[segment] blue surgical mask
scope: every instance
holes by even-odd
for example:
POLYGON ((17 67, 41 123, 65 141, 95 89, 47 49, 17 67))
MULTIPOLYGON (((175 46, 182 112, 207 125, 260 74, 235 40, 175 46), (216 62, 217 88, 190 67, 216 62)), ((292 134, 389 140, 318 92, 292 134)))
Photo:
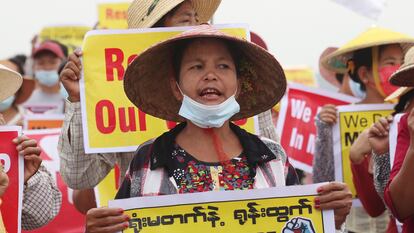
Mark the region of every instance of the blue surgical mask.
POLYGON ((360 99, 364 99, 366 96, 366 92, 362 90, 361 89, 361 85, 357 82, 354 81, 350 79, 349 81, 349 85, 350 89, 354 96, 360 99))
POLYGON ((39 71, 35 71, 35 77, 39 82, 41 84, 46 86, 51 87, 55 85, 59 82, 59 76, 57 70, 53 70, 49 71, 45 70, 37 70, 39 71))
POLYGON ((183 99, 181 107, 179 111, 179 115, 189 120, 194 124, 201 128, 220 128, 228 120, 233 116, 240 111, 240 107, 235 98, 234 94, 222 103, 217 105, 205 105, 197 102, 181 92, 183 96, 183 99))
POLYGON ((2 112, 10 108, 12 105, 15 99, 15 96, 14 95, 10 97, 1 102, 0 103, 0 112, 2 112))

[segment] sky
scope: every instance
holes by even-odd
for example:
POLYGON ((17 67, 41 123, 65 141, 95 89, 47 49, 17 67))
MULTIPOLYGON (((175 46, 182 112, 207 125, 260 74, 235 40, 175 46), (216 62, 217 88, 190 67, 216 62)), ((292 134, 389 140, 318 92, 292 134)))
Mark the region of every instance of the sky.
MULTIPOLYGON (((214 23, 247 23, 251 30, 259 34, 266 42, 270 50, 284 67, 301 66, 310 66, 317 72, 319 56, 326 47, 333 46, 340 46, 370 27, 374 25, 383 27, 414 36, 414 26, 409 24, 414 21, 414 1, 404 0, 388 0, 387 5, 378 20, 373 20, 358 14, 330 0, 223 0, 214 18, 214 23)), ((97 3, 126 2, 117 0, 72 0, 68 1, 56 0, 8 0, 7 5, 3 5, 0 11, 1 32, 0 41, 0 58, 6 58, 18 53, 30 53, 30 39, 45 26, 72 25, 93 26, 97 20, 97 3)))

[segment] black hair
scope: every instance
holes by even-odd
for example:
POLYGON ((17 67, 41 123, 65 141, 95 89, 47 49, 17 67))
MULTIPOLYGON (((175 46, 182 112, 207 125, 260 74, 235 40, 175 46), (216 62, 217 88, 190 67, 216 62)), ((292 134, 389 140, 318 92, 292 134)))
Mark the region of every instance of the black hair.
POLYGON ((25 75, 25 73, 24 69, 27 58, 26 55, 20 54, 18 54, 8 59, 8 61, 9 61, 16 65, 18 69, 18 71, 21 75, 25 75))
POLYGON ((342 83, 344 78, 344 74, 340 73, 336 73, 335 76, 336 80, 340 83, 342 83))
MULTIPOLYGON (((174 78, 175 78, 178 83, 179 81, 179 77, 181 69, 181 65, 184 53, 184 52, 189 45, 195 40, 193 39, 186 39, 178 42, 177 43, 174 47, 172 57, 172 62, 174 78)), ((239 77, 239 72, 241 57, 243 57, 240 51, 236 45, 232 43, 231 43, 227 40, 220 40, 226 43, 225 44, 229 51, 235 65, 237 74, 237 77, 239 77)))
POLYGON ((397 104, 395 105, 393 114, 391 115, 395 115, 404 111, 408 103, 413 99, 414 95, 414 89, 413 89, 401 96, 397 104))

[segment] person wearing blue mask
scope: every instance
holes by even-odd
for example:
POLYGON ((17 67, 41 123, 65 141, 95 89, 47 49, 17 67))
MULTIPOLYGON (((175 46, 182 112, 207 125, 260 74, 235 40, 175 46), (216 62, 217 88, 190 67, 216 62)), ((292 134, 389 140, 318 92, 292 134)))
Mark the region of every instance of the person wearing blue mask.
POLYGON ((24 55, 17 55, 13 57, 6 60, 1 60, 0 64, 22 75, 23 77, 23 82, 19 89, 15 94, 0 102, 0 112, 3 116, 5 126, 6 125, 23 125, 23 120, 25 113, 26 113, 21 105, 30 97, 32 93, 35 86, 35 83, 33 79, 29 77, 23 75, 25 74, 23 69, 26 58, 24 55))
POLYGON ((35 106, 41 106, 40 110, 35 110, 35 113, 64 113, 64 103, 67 96, 64 91, 64 89, 60 82, 58 71, 61 66, 66 60, 68 55, 68 51, 66 46, 56 41, 45 41, 35 48, 32 54, 33 60, 33 71, 37 86, 31 97, 25 105, 32 109, 36 109, 35 106))
MULTIPOLYGON (((124 89, 127 96, 132 103, 147 114, 166 120, 180 122, 176 127, 155 139, 143 144, 138 148, 116 197, 117 199, 134 197, 215 191, 243 190, 272 187, 279 187, 298 184, 298 180, 293 182, 287 179, 293 170, 289 164, 283 162, 284 152, 279 143, 249 133, 230 122, 251 117, 272 108, 284 95, 286 88, 286 79, 282 68, 276 59, 267 51, 252 43, 223 33, 207 25, 201 25, 178 36, 158 44, 145 51, 129 65, 124 77, 124 89)), ((350 208, 351 196, 346 184, 337 182, 321 185, 320 190, 324 190, 315 200, 315 207, 321 209, 334 209, 337 228, 341 226, 350 208)), ((88 210, 86 232, 114 232, 129 228, 128 216, 124 215, 122 209, 101 207, 88 210)))
MULTIPOLYGON (((42 227, 51 221, 59 212, 62 200, 62 196, 53 179, 49 171, 41 164, 42 160, 40 156, 41 150, 36 140, 31 139, 23 135, 12 140, 16 144, 16 148, 19 155, 24 157, 24 181, 23 198, 21 216, 21 226, 23 230, 31 230, 42 227)), ((3 103, 17 92, 20 92, 23 79, 20 74, 4 65, 4 60, 0 66, 0 103, 3 103)), ((4 168, 2 163, 0 163, 0 205, 2 201, 1 197, 7 192, 8 187, 17 184, 9 183, 9 175, 4 168)), ((6 232, 3 225, 0 211, 0 232, 6 232)), ((0 127, 6 123, 3 117, 2 113, 0 113, 0 127)), ((22 97, 15 97, 14 100, 15 101, 22 97)), ((4 199, 5 203, 9 200, 4 199)), ((9 103, 14 101, 6 101, 9 103)))

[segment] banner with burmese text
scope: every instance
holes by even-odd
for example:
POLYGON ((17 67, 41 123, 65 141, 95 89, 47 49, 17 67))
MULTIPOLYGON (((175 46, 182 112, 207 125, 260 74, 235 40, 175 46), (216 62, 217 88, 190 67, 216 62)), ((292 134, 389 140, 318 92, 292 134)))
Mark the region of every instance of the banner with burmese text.
POLYGON ((190 233, 194 232, 205 233, 217 232, 226 233, 232 232, 245 233, 296 233, 328 233, 335 232, 334 215, 332 210, 319 210, 314 208, 314 200, 317 195, 316 190, 321 184, 294 186, 238 191, 208 192, 159 196, 153 196, 116 200, 109 202, 109 207, 119 207, 124 209, 126 214, 130 216, 129 227, 122 233, 132 233, 136 232, 149 233, 161 232, 178 233, 190 233))

